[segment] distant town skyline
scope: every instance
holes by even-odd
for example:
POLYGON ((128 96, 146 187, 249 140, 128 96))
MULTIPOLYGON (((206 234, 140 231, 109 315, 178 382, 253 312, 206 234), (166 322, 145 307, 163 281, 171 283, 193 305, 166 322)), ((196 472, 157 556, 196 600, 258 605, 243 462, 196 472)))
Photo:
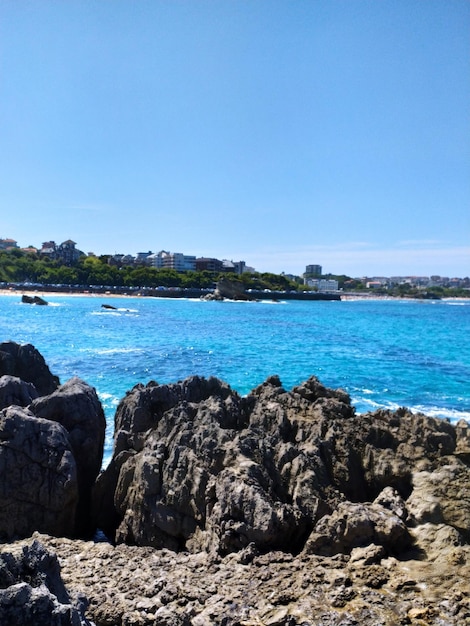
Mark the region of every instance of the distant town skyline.
POLYGON ((106 253, 167 249, 195 255, 243 259, 259 271, 298 273, 308 264, 319 263, 330 273, 353 276, 426 275, 464 276, 470 274, 470 3, 466 0, 349 0, 218 2, 210 0, 133 2, 129 0, 96 3, 88 0, 0 2, 0 236, 17 238, 22 247, 39 241, 75 239, 85 252, 106 253))
POLYGON ((17 248, 23 250, 35 249, 40 253, 49 251, 50 244, 54 244, 59 248, 69 249, 74 248, 84 254, 103 255, 113 257, 129 257, 137 261, 141 260, 147 256, 156 257, 162 253, 171 255, 184 255, 199 260, 208 259, 231 262, 246 266, 246 271, 262 273, 266 272, 312 278, 330 274, 337 275, 344 275, 354 278, 385 278, 400 277, 407 278, 434 277, 455 278, 460 280, 469 278, 469 274, 448 274, 435 272, 426 274, 419 274, 415 272, 386 274, 366 273, 355 275, 342 271, 334 272, 320 264, 306 264, 303 268, 293 272, 278 272, 271 269, 260 270, 249 263, 246 259, 230 257, 223 255, 216 257, 206 254, 194 255, 189 251, 176 251, 165 249, 133 252, 125 251, 119 253, 105 252, 98 254, 93 251, 86 252, 76 247, 79 243, 70 238, 63 241, 57 241, 50 238, 38 245, 32 243, 27 246, 21 246, 15 238, 0 238, 0 251, 17 248))

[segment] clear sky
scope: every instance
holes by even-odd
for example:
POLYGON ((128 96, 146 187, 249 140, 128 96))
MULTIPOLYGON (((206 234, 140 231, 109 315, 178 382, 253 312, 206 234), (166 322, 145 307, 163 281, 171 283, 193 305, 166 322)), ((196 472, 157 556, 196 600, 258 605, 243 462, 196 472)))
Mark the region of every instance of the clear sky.
POLYGON ((307 264, 322 264, 324 272, 353 275, 470 275, 470 1, 459 0, 0 0, 0 238, 14 238, 20 246, 40 246, 43 241, 73 239, 81 250, 98 254, 165 250, 244 261, 258 270, 302 274, 307 264))

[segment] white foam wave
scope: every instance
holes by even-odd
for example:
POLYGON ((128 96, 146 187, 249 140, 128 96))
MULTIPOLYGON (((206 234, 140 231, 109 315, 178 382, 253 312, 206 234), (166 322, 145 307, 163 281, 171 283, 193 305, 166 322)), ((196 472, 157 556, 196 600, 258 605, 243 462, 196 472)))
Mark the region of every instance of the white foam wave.
POLYGON ((457 422, 461 419, 470 422, 470 411, 461 410, 442 407, 422 405, 407 406, 406 404, 400 404, 393 402, 378 402, 371 399, 362 397, 358 398, 352 398, 352 403, 356 408, 358 414, 383 409, 394 411, 404 406, 413 413, 421 413, 427 416, 443 419, 448 419, 453 423, 457 422))
POLYGON ((102 403, 107 407, 114 407, 118 405, 120 401, 118 397, 113 395, 112 393, 100 392, 98 396, 102 403))
POLYGON ((428 416, 441 418, 448 419, 452 422, 456 422, 463 418, 466 421, 470 422, 470 411, 461 411, 454 409, 447 409, 449 408, 422 406, 419 405, 411 408, 412 412, 417 412, 422 413, 428 416))
POLYGON ((362 397, 358 398, 353 397, 351 400, 353 405, 356 406, 357 413, 359 414, 380 409, 385 409, 394 411, 398 409, 401 405, 390 401, 384 402, 378 402, 371 399, 362 397))
POLYGON ((127 347, 123 347, 117 348, 86 348, 80 349, 80 352, 84 352, 89 354, 102 355, 125 354, 139 354, 145 351, 141 348, 127 347))
POLYGON ((95 354, 105 355, 114 354, 132 354, 141 353, 144 351, 140 348, 128 348, 122 347, 124 348, 98 348, 91 351, 95 354))

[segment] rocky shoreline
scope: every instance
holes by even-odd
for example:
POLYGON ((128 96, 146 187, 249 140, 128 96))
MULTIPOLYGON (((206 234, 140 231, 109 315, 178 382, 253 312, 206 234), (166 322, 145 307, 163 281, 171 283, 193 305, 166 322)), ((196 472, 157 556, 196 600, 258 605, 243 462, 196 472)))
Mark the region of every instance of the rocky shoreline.
POLYGON ((139 384, 127 393, 116 410, 113 457, 106 470, 100 471, 106 422, 95 390, 79 378, 60 384, 34 347, 7 342, 0 345, 0 541, 0 624, 199 626, 214 624, 229 626, 390 625, 403 624, 440 626, 470 624, 470 430, 467 422, 451 423, 400 409, 357 416, 345 391, 327 389, 315 377, 288 391, 275 375, 243 398, 219 379, 194 377, 169 385, 139 384))

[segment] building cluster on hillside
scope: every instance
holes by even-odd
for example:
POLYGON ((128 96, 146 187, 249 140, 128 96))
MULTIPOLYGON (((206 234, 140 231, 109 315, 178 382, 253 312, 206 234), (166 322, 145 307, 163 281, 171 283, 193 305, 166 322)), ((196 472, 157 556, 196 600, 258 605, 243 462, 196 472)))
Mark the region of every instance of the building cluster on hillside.
MULTIPOLYGON (((158 253, 148 252, 140 252, 135 256, 128 254, 115 254, 109 256, 108 263, 117 267, 130 266, 145 266, 159 269, 163 268, 172 269, 178 272, 193 271, 232 272, 237 274, 254 273, 255 269, 246 265, 245 261, 220 260, 215 258, 200 257, 162 250, 158 253)), ((0 239, 0 250, 7 250, 18 249, 23 251, 34 252, 42 256, 69 266, 74 265, 82 256, 96 256, 91 251, 87 255, 82 251, 77 249, 75 241, 69 240, 57 245, 54 241, 44 242, 39 249, 33 247, 19 248, 17 242, 12 239, 0 239)))
POLYGON ((441 287, 450 288, 470 288, 470 277, 460 278, 455 277, 451 278, 437 275, 433 275, 429 277, 425 276, 403 276, 381 277, 362 277, 361 282, 369 289, 386 289, 396 287, 400 285, 408 285, 412 287, 421 288, 441 287))
POLYGON ((71 240, 68 240, 60 244, 57 244, 53 241, 44 242, 40 249, 31 246, 26 248, 20 248, 15 240, 11 239, 0 239, 0 250, 12 250, 17 249, 26 252, 33 252, 66 265, 74 265, 84 253, 76 248, 76 243, 71 240))
MULTIPOLYGON (((178 272, 193 271, 232 272, 240 275, 244 273, 255 273, 255 269, 246 265, 245 261, 220 260, 215 258, 200 257, 162 250, 156 253, 150 252, 139 252, 135 256, 128 254, 116 254, 108 256, 108 263, 117 267, 130 266, 142 266, 172 269, 178 272)), ((386 289, 404 285, 420 288, 441 287, 470 288, 470 278, 452 278, 433 275, 429 277, 423 276, 363 277, 355 278, 353 282, 360 281, 368 289, 386 289)), ((22 251, 33 252, 66 265, 74 265, 83 256, 96 256, 91 251, 87 255, 76 247, 76 243, 70 240, 57 244, 53 241, 44 242, 39 249, 34 247, 20 248, 15 240, 7 238, 0 238, 0 251, 17 249, 22 251)), ((338 291, 338 280, 322 277, 322 265, 306 265, 305 271, 302 277, 305 285, 319 291, 338 291)), ((291 275, 284 275, 294 281, 300 277, 291 275)), ((347 289, 347 281, 343 288, 347 289)))
POLYGON ((41 249, 37 251, 42 257, 47 257, 51 260, 56 260, 66 265, 71 266, 77 263, 80 257, 84 255, 84 253, 76 248, 76 243, 71 240, 68 240, 58 245, 53 241, 44 242, 41 249))
POLYGON ((305 285, 318 291, 324 292, 333 291, 338 291, 339 285, 338 280, 333 279, 321 278, 322 274, 322 265, 307 265, 303 277, 305 285))
POLYGON ((172 269, 179 272, 192 271, 231 272, 238 274, 242 274, 246 272, 255 273, 254 268, 248 267, 244 261, 237 261, 221 260, 214 258, 201 257, 199 258, 193 255, 187 255, 182 253, 166 251, 163 250, 157 253, 150 252, 139 252, 135 257, 131 255, 116 254, 109 256, 108 264, 120 267, 128 265, 137 265, 151 267, 159 269, 163 268, 172 269))

